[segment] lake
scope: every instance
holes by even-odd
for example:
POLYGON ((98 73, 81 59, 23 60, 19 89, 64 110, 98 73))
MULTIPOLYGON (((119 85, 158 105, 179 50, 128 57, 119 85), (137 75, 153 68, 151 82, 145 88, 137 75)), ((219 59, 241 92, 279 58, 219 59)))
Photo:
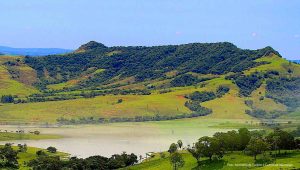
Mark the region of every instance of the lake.
MULTIPOLYGON (((113 154, 120 153, 124 151, 128 153, 134 153, 137 155, 144 155, 148 152, 155 152, 166 151, 171 143, 176 142, 180 139, 184 142, 184 146, 191 145, 199 138, 202 136, 210 136, 217 132, 224 132, 230 130, 210 127, 207 123, 192 123, 176 124, 176 121, 170 121, 170 123, 167 122, 163 123, 153 123, 149 122, 143 123, 124 123, 101 125, 70 126, 66 127, 47 128, 28 126, 0 126, 1 129, 13 130, 20 129, 27 131, 38 130, 43 134, 57 134, 63 136, 63 138, 59 139, 33 140, 9 141, 15 144, 21 143, 22 144, 26 143, 29 146, 44 148, 51 146, 55 147, 60 151, 69 153, 73 156, 85 158, 94 155, 110 156, 113 154)), ((7 142, 0 142, 1 144, 8 143, 7 142)))

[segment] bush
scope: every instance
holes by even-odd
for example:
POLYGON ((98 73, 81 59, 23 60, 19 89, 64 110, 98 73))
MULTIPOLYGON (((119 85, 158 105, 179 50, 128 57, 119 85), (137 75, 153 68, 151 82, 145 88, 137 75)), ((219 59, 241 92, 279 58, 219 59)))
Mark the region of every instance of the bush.
POLYGON ((208 92, 204 91, 202 92, 197 91, 187 96, 187 98, 191 99, 192 101, 196 101, 203 102, 215 99, 216 98, 216 94, 215 96, 214 92, 208 92))
POLYGON ((248 96, 256 89, 260 87, 263 81, 263 79, 260 75, 254 74, 249 75, 251 76, 241 76, 236 79, 235 80, 236 85, 240 88, 240 94, 244 96, 248 96))
POLYGON ((230 88, 224 85, 222 85, 218 87, 216 94, 216 96, 220 98, 221 97, 225 94, 229 92, 230 88))
POLYGON ((14 101, 14 97, 11 95, 3 95, 1 98, 1 103, 13 103, 14 101))
POLYGON ((51 153, 56 153, 57 151, 58 150, 54 147, 51 147, 51 146, 47 148, 47 151, 51 153))
POLYGON ((188 86, 195 84, 197 84, 199 82, 198 78, 190 74, 185 74, 181 76, 179 76, 173 79, 170 83, 172 87, 188 86))

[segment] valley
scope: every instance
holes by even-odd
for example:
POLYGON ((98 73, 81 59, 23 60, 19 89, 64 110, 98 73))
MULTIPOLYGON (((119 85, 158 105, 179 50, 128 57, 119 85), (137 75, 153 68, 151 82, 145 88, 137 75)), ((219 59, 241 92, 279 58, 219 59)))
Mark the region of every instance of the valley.
MULTIPOLYGON (((0 109, 0 129, 11 131, 21 130, 42 132, 40 136, 15 135, 0 133, 4 141, 0 142, 3 145, 9 142, 14 143, 25 143, 29 146, 45 149, 51 145, 60 151, 81 158, 87 158, 94 155, 101 155, 109 157, 113 154, 124 152, 144 156, 148 153, 158 153, 167 150, 170 144, 180 139, 187 145, 192 145, 199 137, 212 135, 217 132, 225 132, 245 127, 251 130, 263 130, 269 133, 274 129, 278 128, 292 132, 300 125, 299 117, 300 65, 281 58, 280 54, 270 47, 258 50, 246 50, 240 49, 230 43, 190 44, 174 46, 140 47, 108 47, 93 41, 83 45, 77 51, 64 55, 52 55, 40 57, 6 56, 0 56, 0 94, 1 98, 0 109)), ((157 164, 155 160, 141 165, 155 167, 152 163, 157 164)), ((158 159, 159 164, 166 165, 165 160, 158 159)), ((195 162, 191 160, 191 166, 195 167, 195 162)))

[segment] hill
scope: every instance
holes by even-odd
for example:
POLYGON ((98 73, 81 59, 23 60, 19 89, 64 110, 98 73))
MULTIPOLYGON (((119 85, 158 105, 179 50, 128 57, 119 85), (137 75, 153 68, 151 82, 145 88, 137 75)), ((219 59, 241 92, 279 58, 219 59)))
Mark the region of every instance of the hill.
MULTIPOLYGON (((282 58, 279 53, 270 47, 256 50, 249 50, 241 49, 228 42, 218 43, 195 43, 191 44, 145 47, 108 47, 100 43, 91 41, 74 52, 63 55, 50 55, 43 57, 2 57, 2 69, 6 71, 4 79, 19 83, 14 85, 18 90, 9 89, 2 87, 2 95, 13 95, 15 104, 5 103, 0 106, 0 111, 3 115, 0 121, 5 122, 13 122, 21 120, 27 122, 43 122, 69 124, 140 121, 161 120, 168 120, 203 116, 213 119, 243 119, 241 120, 288 118, 292 115, 297 115, 300 104, 300 66, 282 58), (26 88, 31 88, 25 93, 19 92, 26 88)), ((6 100, 11 101, 9 96, 5 96, 6 100)))
POLYGON ((3 46, 0 46, 0 53, 7 55, 11 55, 34 56, 41 56, 57 54, 63 54, 68 53, 73 51, 68 49, 52 48, 15 48, 3 46))
POLYGON ((300 64, 300 60, 294 60, 292 61, 300 64))

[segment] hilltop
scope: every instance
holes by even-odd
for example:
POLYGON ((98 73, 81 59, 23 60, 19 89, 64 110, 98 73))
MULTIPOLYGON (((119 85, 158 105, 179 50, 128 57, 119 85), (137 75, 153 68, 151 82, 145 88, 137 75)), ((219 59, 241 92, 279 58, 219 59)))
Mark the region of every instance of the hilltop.
POLYGON ((44 122, 69 124, 80 123, 101 123, 105 122, 164 120, 196 117, 200 116, 215 119, 242 119, 247 120, 260 119, 292 118, 298 116, 300 99, 300 66, 294 63, 283 59, 277 51, 270 47, 254 50, 241 49, 229 42, 213 43, 197 43, 148 47, 135 46, 125 47, 109 47, 94 41, 81 46, 74 52, 62 55, 51 55, 40 57, 17 57, 1 56, 2 77, 0 77, 0 81, 10 81, 16 83, 0 87, 1 95, 12 95, 15 104, 1 104, 0 111, 4 115, 1 121, 9 122, 21 120, 28 122, 44 122))

